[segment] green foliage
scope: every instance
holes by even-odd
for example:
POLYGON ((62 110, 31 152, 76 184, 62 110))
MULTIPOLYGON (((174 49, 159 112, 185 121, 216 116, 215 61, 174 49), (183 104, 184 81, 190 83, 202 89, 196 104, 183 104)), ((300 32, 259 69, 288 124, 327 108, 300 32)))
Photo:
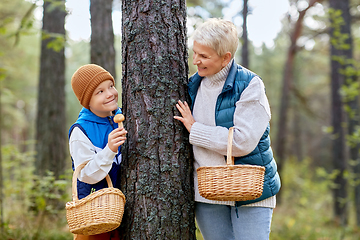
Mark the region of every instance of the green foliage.
MULTIPOLYGON (((33 14, 35 7, 36 9, 36 5, 34 2, 28 9, 24 15, 23 15, 18 28, 13 34, 13 35, 15 38, 15 47, 19 42, 19 40, 22 34, 29 34, 33 29, 34 23, 34 19, 33 14)), ((12 36, 11 34, 10 36, 12 36)))
POLYGON ((59 209, 63 209, 62 203, 69 199, 69 197, 66 191, 69 186, 69 182, 64 179, 56 180, 54 174, 48 170, 46 176, 41 177, 35 175, 33 179, 34 184, 31 190, 30 197, 32 199, 30 208, 37 213, 40 212, 45 211, 50 214, 55 214, 59 213, 59 209), (60 203, 61 207, 59 208, 57 204, 60 203))
MULTIPOLYGON (((4 215, 5 223, 3 235, 0 235, 0 239, 11 239, 69 239, 69 233, 66 227, 65 212, 64 207, 66 201, 70 199, 68 191, 71 183, 71 174, 69 173, 60 180, 56 180, 52 172, 48 172, 46 176, 42 177, 33 174, 34 168, 34 160, 35 152, 31 151, 26 152, 22 152, 14 145, 9 144, 2 147, 2 156, 4 169, 6 169, 3 174, 4 180, 4 204, 7 208, 4 208, 4 215)), ((31 142, 26 144, 32 144, 31 142)))
MULTIPOLYGON (((28 234, 26 233, 26 229, 16 228, 16 226, 12 225, 5 224, 1 233, 0 231, 0 239, 13 240, 67 240, 72 239, 72 234, 69 233, 69 232, 50 229, 45 229, 42 233, 38 235, 34 235, 28 234)), ((50 225, 50 223, 47 223, 46 226, 50 225)))
POLYGON ((356 144, 360 144, 360 126, 356 126, 352 134, 347 135, 346 137, 347 143, 350 147, 354 147, 356 144))
POLYGON ((6 69, 2 68, 0 68, 0 82, 4 80, 6 76, 6 69))
POLYGON ((332 198, 331 187, 333 187, 333 180, 337 172, 328 173, 324 168, 314 168, 310 159, 306 159, 301 162, 291 160, 286 163, 282 178, 283 185, 282 192, 282 203, 277 206, 274 211, 271 234, 269 239, 276 240, 294 239, 303 240, 316 240, 320 239, 335 240, 355 240, 360 238, 360 232, 355 226, 354 222, 350 223, 348 227, 343 227, 335 225, 332 220, 333 215, 332 208, 332 198))
MULTIPOLYGON (((350 82, 350 83, 341 87, 340 93, 342 96, 345 102, 348 102, 354 100, 359 94, 360 87, 360 83, 356 81, 352 82, 350 82)), ((354 76, 358 72, 350 73, 343 72, 343 74, 352 74, 349 76, 354 76)), ((351 67, 346 67, 352 69, 352 71, 355 70, 355 69, 351 67)))
POLYGON ((48 12, 52 12, 53 11, 57 8, 61 9, 65 11, 64 5, 64 1, 66 0, 44 0, 44 3, 50 3, 47 9, 48 12))
MULTIPOLYGON (((337 56, 332 56, 332 60, 337 62, 343 67, 339 69, 339 73, 345 76, 346 80, 341 88, 341 94, 345 102, 353 101, 359 94, 360 87, 358 82, 353 79, 360 76, 359 63, 355 59, 351 59, 343 55, 335 55, 337 56)), ((350 44, 348 43, 350 38, 349 34, 342 33, 342 28, 345 22, 342 16, 342 10, 329 9, 328 13, 331 23, 331 27, 333 32, 332 36, 330 40, 330 44, 335 48, 339 50, 345 51, 350 49, 350 44)))
MULTIPOLYGON (((340 89, 340 94, 344 103, 344 108, 348 116, 348 125, 352 124, 352 121, 359 123, 359 110, 357 109, 359 104, 358 99, 360 91, 360 83, 358 79, 360 75, 360 66, 359 62, 352 58, 352 54, 353 50, 349 44, 351 39, 349 35, 342 32, 345 22, 342 16, 342 11, 333 9, 329 9, 328 12, 331 24, 331 28, 333 32, 330 42, 333 47, 338 50, 339 54, 340 55, 332 56, 332 61, 336 61, 340 64, 339 73, 345 77, 345 80, 340 89), (346 56, 346 52, 348 53, 346 56)), ((346 135, 347 145, 351 148, 355 148, 359 146, 360 140, 359 126, 354 126, 354 129, 346 135)))
POLYGON ((331 21, 331 26, 333 30, 333 36, 330 40, 331 45, 333 45, 336 49, 347 50, 351 47, 347 42, 350 36, 341 32, 341 28, 345 23, 345 22, 342 16, 342 12, 341 10, 329 9, 328 13, 331 21))
POLYGON ((49 40, 49 42, 47 44, 47 48, 50 49, 54 50, 55 52, 59 52, 64 48, 65 44, 65 37, 63 34, 51 33, 50 33, 43 31, 42 38, 42 40, 49 40))
POLYGON ((20 0, 4 1, 0 3, 0 25, 3 30, 0 35, 0 65, 3 73, 1 83, 1 96, 2 112, 0 116, 2 121, 1 131, 3 139, 3 143, 16 143, 31 139, 34 133, 34 126, 33 122, 35 118, 36 94, 37 88, 39 61, 40 39, 40 34, 36 30, 37 23, 34 19, 32 9, 34 5, 26 1, 20 0), (34 23, 30 29, 23 27, 24 21, 34 23))

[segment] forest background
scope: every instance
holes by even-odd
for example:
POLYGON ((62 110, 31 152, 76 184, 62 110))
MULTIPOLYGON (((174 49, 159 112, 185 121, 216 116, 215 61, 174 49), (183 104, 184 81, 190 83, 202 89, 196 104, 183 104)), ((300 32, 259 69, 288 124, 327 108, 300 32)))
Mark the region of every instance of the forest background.
MULTIPOLYGON (((347 99, 351 98, 356 100, 359 93, 360 27, 360 1, 356 0, 347 1, 351 22, 346 21, 331 11, 331 1, 320 1, 290 0, 288 12, 281 21, 283 27, 274 40, 274 46, 254 46, 250 40, 248 44, 248 62, 243 64, 245 40, 242 38, 244 26, 239 26, 239 49, 235 58, 238 63, 244 65, 261 76, 265 84, 272 111, 271 133, 275 155, 283 151, 278 161, 281 169, 282 188, 274 214, 272 225, 271 239, 360 239, 360 230, 357 188, 360 182, 357 167, 360 161, 352 156, 351 151, 359 142, 358 124, 351 133, 348 127, 349 119, 358 119, 358 111, 352 111, 347 99), (334 109, 332 66, 331 63, 335 58, 332 54, 331 46, 337 45, 333 35, 336 22, 349 27, 351 35, 342 32, 337 36, 345 42, 350 38, 352 55, 342 72, 346 79, 352 79, 351 84, 340 82, 341 87, 335 91, 341 96, 342 114, 346 115, 340 124, 346 133, 343 137, 344 145, 338 144, 339 135, 335 134, 333 116, 337 114, 334 109), (291 55, 294 57, 290 87, 284 88, 289 61, 291 55), (284 101, 287 105, 285 126, 281 121, 284 101), (342 147, 344 159, 337 158, 333 152, 342 147), (280 141, 282 129, 286 129, 285 141, 280 141), (299 21, 302 26, 300 33, 294 37, 299 21), (338 195, 337 189, 345 190, 345 195, 338 195), (337 162, 344 163, 340 168, 337 162), (337 182, 340 175, 343 181, 337 182)), ((34 14, 42 8, 42 1, 13 0, 0 2, 0 57, 1 167, 1 232, 0 239, 71 239, 66 222, 64 204, 71 199, 70 191, 72 174, 70 157, 67 155, 64 161, 67 171, 59 176, 49 170, 40 175, 36 170, 36 134, 42 33, 42 23, 34 14)), ((66 130, 75 121, 81 108, 71 89, 70 80, 73 72, 80 66, 90 62, 90 40, 76 41, 60 37, 51 43, 53 49, 65 47, 65 81, 66 130)), ((209 17, 223 17, 223 9, 232 5, 234 1, 189 1, 187 3, 187 28, 191 29, 209 17)), ((122 55, 120 35, 115 35, 116 69, 117 88, 121 89, 122 55)), ((191 46, 189 46, 189 76, 196 71, 191 60, 191 46)), ((112 4, 117 10, 121 9, 121 3, 114 0, 112 4)), ((247 3, 251 15, 251 0, 247 3)), ((242 11, 235 15, 242 18, 242 11)), ((202 239, 198 230, 197 238, 202 239)), ((242 6, 244 1, 236 1, 242 6)))

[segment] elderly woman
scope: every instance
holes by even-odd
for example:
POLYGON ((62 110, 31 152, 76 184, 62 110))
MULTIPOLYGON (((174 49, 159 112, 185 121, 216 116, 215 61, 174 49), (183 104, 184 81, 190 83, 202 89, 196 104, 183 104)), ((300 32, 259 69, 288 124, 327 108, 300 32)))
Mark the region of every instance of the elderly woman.
POLYGON ((276 195, 280 188, 280 180, 270 145, 269 124, 271 116, 270 109, 263 82, 256 74, 235 63, 234 57, 238 44, 237 30, 233 23, 220 19, 210 19, 197 28, 193 36, 193 64, 197 66, 198 72, 189 78, 188 90, 192 101, 190 105, 186 102, 179 101, 176 105, 181 115, 173 117, 182 122, 190 134, 189 140, 192 145, 195 159, 194 166, 195 209, 196 221, 205 240, 233 239, 264 240, 269 238, 273 210, 276 204, 276 195), (235 164, 248 164, 264 166, 266 170, 262 196, 254 200, 236 202, 230 201, 215 201, 206 199, 200 196, 198 189, 196 169, 202 166, 217 166, 226 164, 227 144, 228 131, 229 127, 234 127, 233 148, 233 155, 235 159, 235 164))

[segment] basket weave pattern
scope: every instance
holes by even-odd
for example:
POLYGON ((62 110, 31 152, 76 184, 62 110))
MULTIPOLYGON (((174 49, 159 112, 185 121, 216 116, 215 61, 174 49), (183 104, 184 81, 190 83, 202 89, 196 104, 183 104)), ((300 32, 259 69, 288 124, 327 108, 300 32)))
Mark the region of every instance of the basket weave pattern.
POLYGON ((88 195, 84 198, 79 200, 77 194, 77 176, 80 171, 86 164, 87 162, 78 166, 75 171, 73 177, 72 189, 73 201, 66 203, 66 215, 70 232, 83 235, 94 235, 111 231, 120 226, 124 211, 125 201, 125 197, 119 189, 113 187, 110 177, 107 175, 106 179, 109 186, 108 188, 104 188, 88 195))
POLYGON ((252 165, 234 165, 234 157, 232 157, 232 150, 233 128, 229 128, 227 156, 227 165, 223 166, 204 167, 200 167, 197 169, 199 193, 203 197, 210 200, 225 201, 241 201, 254 200, 262 195, 263 189, 265 167, 252 165))

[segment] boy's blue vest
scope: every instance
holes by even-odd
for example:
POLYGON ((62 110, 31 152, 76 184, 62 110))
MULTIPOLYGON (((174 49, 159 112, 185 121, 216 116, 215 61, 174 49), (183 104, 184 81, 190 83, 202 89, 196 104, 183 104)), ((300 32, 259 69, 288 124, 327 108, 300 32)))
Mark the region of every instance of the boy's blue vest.
MULTIPOLYGON (((118 124, 113 122, 113 118, 112 116, 105 118, 99 117, 84 107, 80 112, 77 121, 70 127, 69 134, 69 139, 73 129, 76 127, 80 128, 82 131, 89 139, 95 147, 102 149, 107 145, 108 140, 108 136, 111 131, 118 127, 118 124)), ((88 184, 77 180, 78 198, 80 199, 85 197, 91 193, 92 189, 97 190, 107 187, 106 179, 103 180, 95 184, 88 184)), ((120 150, 121 148, 119 146, 118 153, 116 156, 116 162, 114 161, 111 169, 109 175, 112 181, 114 187, 120 188, 120 165, 121 159, 120 150)), ((120 108, 117 113, 121 113, 120 108)), ((74 169, 74 161, 72 164, 74 169)))
MULTIPOLYGON (((236 104, 245 88, 249 85, 250 81, 257 75, 239 65, 237 65, 234 60, 222 90, 217 99, 215 113, 215 121, 217 126, 222 126, 228 128, 234 126, 233 119, 234 111, 235 113, 236 104)), ((280 189, 281 185, 276 163, 273 157, 273 153, 270 144, 270 137, 269 135, 270 127, 269 124, 255 149, 252 152, 245 156, 239 157, 235 157, 235 164, 247 164, 263 166, 266 168, 265 172, 263 192, 261 196, 254 200, 236 202, 236 206, 239 206, 260 201, 275 195, 280 189)), ((188 89, 191 100, 191 109, 193 109, 194 104, 198 89, 202 79, 196 72, 194 75, 189 78, 188 89)))

